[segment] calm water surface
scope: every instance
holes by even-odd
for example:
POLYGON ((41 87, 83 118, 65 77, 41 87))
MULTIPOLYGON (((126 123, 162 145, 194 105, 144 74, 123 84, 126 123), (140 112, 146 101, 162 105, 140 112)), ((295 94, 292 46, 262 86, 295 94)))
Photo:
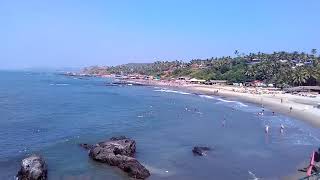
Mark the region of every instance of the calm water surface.
POLYGON ((129 179, 126 175, 116 168, 111 167, 90 160, 84 150, 78 147, 77 143, 94 143, 118 135, 125 135, 137 140, 137 159, 145 165, 153 175, 148 179, 253 179, 252 173, 265 179, 276 179, 296 171, 297 165, 308 158, 311 150, 318 146, 320 137, 319 129, 314 128, 300 121, 281 115, 273 116, 267 109, 264 116, 256 116, 262 108, 255 105, 213 97, 154 87, 110 86, 105 85, 110 80, 93 78, 79 79, 61 76, 52 73, 16 72, 0 72, 0 179, 13 179, 19 168, 19 163, 22 158, 31 153, 39 153, 45 158, 49 166, 49 179, 129 179), (191 150, 194 145, 204 145, 213 147, 214 151, 208 153, 206 157, 194 157, 191 150), (271 132, 267 137, 264 133, 264 124, 271 125, 271 132), (281 135, 278 128, 282 122, 286 126, 285 133, 281 135), (226 117, 226 127, 222 127, 221 122, 226 117))

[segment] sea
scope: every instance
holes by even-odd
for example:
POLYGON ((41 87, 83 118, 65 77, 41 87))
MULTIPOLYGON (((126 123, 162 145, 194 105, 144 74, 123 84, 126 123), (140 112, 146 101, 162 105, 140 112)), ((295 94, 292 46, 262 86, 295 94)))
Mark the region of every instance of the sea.
POLYGON ((217 96, 211 96, 169 88, 148 86, 118 85, 112 84, 113 79, 86 77, 81 78, 64 76, 54 72, 0 71, 0 180, 13 180, 19 169, 21 160, 31 154, 40 154, 48 164, 48 176, 50 180, 98 180, 102 179, 123 180, 130 178, 119 169, 91 160, 88 156, 87 151, 79 147, 79 143, 96 143, 108 139, 113 136, 123 135, 134 139, 137 144, 136 158, 151 172, 150 180, 173 180, 214 179, 223 180, 278 179, 296 172, 303 162, 308 162, 312 151, 320 146, 320 130, 300 120, 276 113, 273 115, 271 111, 265 108, 264 115, 257 115, 262 109, 261 105, 252 104, 217 96), (193 146, 207 146, 213 148, 204 156, 195 156, 192 152, 193 146), (268 135, 264 131, 265 125, 271 126, 268 135), (285 126, 284 133, 280 133, 280 124, 285 126))

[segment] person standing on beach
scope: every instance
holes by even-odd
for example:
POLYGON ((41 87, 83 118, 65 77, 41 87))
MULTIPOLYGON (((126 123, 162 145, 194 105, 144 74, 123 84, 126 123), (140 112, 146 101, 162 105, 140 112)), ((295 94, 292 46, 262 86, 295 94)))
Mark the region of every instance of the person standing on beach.
POLYGON ((281 97, 281 103, 283 103, 283 99, 281 97))
POLYGON ((291 113, 293 108, 292 107, 292 105, 289 109, 291 113))

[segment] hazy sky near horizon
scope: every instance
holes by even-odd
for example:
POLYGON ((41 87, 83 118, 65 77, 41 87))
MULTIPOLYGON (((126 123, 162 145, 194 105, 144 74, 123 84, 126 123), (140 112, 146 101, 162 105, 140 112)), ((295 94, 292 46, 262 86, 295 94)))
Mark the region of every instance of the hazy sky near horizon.
POLYGON ((0 0, 0 68, 59 67, 81 67, 91 65, 113 65, 131 62, 151 62, 157 60, 189 60, 193 58, 206 58, 214 56, 233 55, 234 50, 238 49, 241 53, 256 52, 268 52, 284 50, 289 51, 302 51, 309 52, 313 48, 317 48, 320 52, 320 15, 319 10, 320 0, 201 0, 197 1, 189 0, 95 0, 91 1, 77 0, 20 0, 0 0))

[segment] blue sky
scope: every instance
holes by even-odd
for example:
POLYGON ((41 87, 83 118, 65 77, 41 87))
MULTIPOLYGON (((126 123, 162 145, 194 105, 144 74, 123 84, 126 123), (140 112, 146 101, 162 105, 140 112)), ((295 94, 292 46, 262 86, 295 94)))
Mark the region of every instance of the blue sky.
POLYGON ((309 52, 313 48, 317 48, 320 52, 320 15, 319 10, 320 0, 198 0, 100 0, 87 1, 81 0, 56 0, 52 1, 38 0, 23 0, 19 1, 13 0, 0 0, 0 68, 57 67, 81 67, 91 65, 113 65, 131 62, 151 62, 157 60, 189 60, 193 58, 205 58, 214 56, 233 55, 235 48, 244 53, 261 51, 268 52, 284 50, 289 51, 304 51, 309 52))

